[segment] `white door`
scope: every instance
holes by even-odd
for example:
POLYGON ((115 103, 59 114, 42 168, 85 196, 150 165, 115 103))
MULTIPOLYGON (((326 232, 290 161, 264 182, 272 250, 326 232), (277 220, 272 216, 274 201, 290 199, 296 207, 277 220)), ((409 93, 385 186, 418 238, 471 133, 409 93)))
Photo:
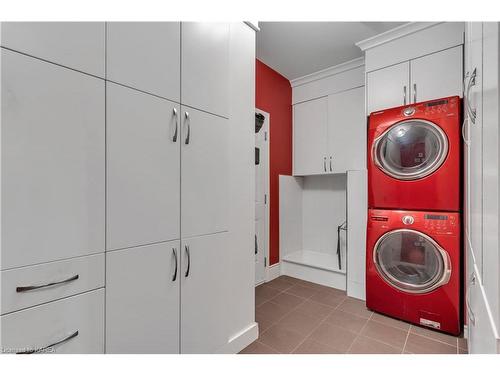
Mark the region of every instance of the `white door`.
POLYGON ((268 201, 269 197, 268 190, 269 162, 269 115, 259 110, 256 110, 255 137, 255 280, 256 284, 262 283, 265 279, 266 257, 268 253, 268 201))
POLYGON ((107 67, 107 79, 116 82, 177 102, 180 102, 180 22, 108 22, 107 27, 107 57, 106 61, 107 67))
POLYGON ((366 119, 364 112, 364 105, 365 91, 364 86, 328 96, 328 170, 337 173, 344 173, 348 170, 361 170, 366 169, 366 134, 367 130, 366 119))
POLYGON ((231 313, 231 308, 228 304, 228 273, 231 266, 228 254, 228 233, 223 233, 209 235, 183 239, 181 253, 182 265, 180 269, 181 285, 181 353, 212 353, 228 342, 227 321, 231 313))
POLYGON ((149 354, 160 353, 179 353, 179 307, 181 271, 180 264, 180 241, 162 243, 106 253, 106 353, 145 353, 149 354))
POLYGON ((435 53, 410 61, 411 81, 410 89, 411 93, 410 101, 413 103, 436 99, 451 96, 462 96, 463 82, 463 57, 462 46, 459 46, 435 53))
POLYGON ((74 69, 104 78, 105 72, 105 22, 1 22, 1 46, 74 69))
POLYGON ((1 268, 4 269, 74 257, 104 251, 105 177, 105 89, 103 80, 7 50, 2 49, 2 122, 1 126, 2 168, 2 237, 1 268))
POLYGON ((409 86, 410 76, 410 62, 405 62, 367 73, 367 112, 368 116, 372 112, 399 106, 402 106, 410 103, 410 90, 409 86))
POLYGON ((182 57, 182 77, 181 81, 182 89, 181 103, 186 105, 228 118, 229 64, 229 23, 199 22, 183 22, 181 35, 182 57))
POLYGON ((107 250, 147 244, 176 239, 180 239, 180 227, 179 222, 180 206, 180 131, 179 106, 172 102, 109 82, 107 88, 107 250))
POLYGON ((181 156, 182 160, 181 177, 181 218, 182 238, 225 231, 228 229, 228 217, 229 167, 228 120, 224 118, 186 107, 182 107, 181 114, 182 119, 181 144, 181 156))
POLYGON ((322 97, 317 99, 294 105, 293 110, 293 174, 298 176, 302 175, 327 174, 327 137, 328 115, 328 97, 322 97))

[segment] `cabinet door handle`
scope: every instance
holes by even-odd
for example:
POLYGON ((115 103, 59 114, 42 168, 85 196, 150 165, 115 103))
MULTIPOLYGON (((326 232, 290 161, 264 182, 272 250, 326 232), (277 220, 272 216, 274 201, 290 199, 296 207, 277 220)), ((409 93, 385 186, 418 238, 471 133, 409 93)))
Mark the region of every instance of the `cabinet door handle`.
POLYGON ((466 146, 469 146, 468 131, 468 117, 466 116, 464 116, 462 127, 461 131, 463 140, 466 146))
POLYGON ((79 335, 79 331, 78 330, 66 337, 54 343, 53 343, 41 348, 26 350, 18 352, 15 353, 17 354, 33 354, 41 352, 45 352, 48 349, 53 347, 64 343, 78 336, 79 335))
POLYGON ((413 100, 415 104, 417 101, 417 85, 415 82, 413 85, 413 95, 414 97, 413 100))
POLYGON ((403 88, 404 101, 404 105, 406 105, 407 93, 407 89, 406 84, 403 88))
POLYGON ((328 171, 327 170, 326 163, 326 157, 324 157, 323 164, 324 168, 324 172, 328 171))
POLYGON ((177 141, 178 131, 178 113, 176 108, 173 108, 173 115, 175 118, 175 131, 172 140, 175 143, 177 141))
POLYGON ((189 112, 185 112, 185 120, 187 123, 187 134, 185 140, 185 144, 188 145, 190 141, 190 121, 189 112))
POLYGON ((330 156, 329 162, 329 166, 330 172, 334 171, 332 169, 332 156, 330 156))
POLYGON ((466 87, 465 92, 465 97, 464 101, 465 101, 466 112, 472 123, 473 124, 475 124, 475 122, 477 114, 476 110, 471 107, 470 100, 469 101, 471 87, 475 85, 476 84, 477 68, 474 68, 472 74, 467 73, 466 75, 466 79, 469 78, 468 81, 467 85, 463 85, 466 87))
POLYGON ((175 268, 173 278, 172 276, 172 281, 175 281, 177 277, 178 265, 178 260, 176 248, 172 248, 173 253, 175 260, 175 268))
POLYGON ((185 245, 185 250, 187 255, 188 265, 187 263, 187 268, 185 273, 185 277, 188 277, 190 272, 190 249, 188 245, 185 245))
POLYGON ((474 273, 471 276, 469 284, 467 288, 466 297, 466 306, 469 319, 471 321, 472 325, 475 325, 475 316, 470 306, 470 302, 469 298, 471 285, 475 285, 476 279, 474 273))
POLYGON ((77 274, 75 275, 62 281, 47 283, 47 284, 32 286, 26 286, 16 287, 16 292, 19 293, 25 292, 38 289, 45 288, 61 284, 68 283, 75 280, 79 279, 79 275, 77 274))

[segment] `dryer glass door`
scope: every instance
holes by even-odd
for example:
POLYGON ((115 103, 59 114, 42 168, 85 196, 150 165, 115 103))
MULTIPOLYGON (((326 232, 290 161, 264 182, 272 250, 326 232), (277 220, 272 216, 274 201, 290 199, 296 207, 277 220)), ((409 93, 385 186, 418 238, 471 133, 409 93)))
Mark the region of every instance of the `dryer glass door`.
POLYGON ((431 238, 425 234, 417 231, 406 229, 399 229, 384 234, 377 242, 374 249, 373 258, 378 272, 387 283, 400 290, 411 293, 426 293, 448 282, 451 270, 447 253, 431 238))
POLYGON ((448 140, 441 128, 433 123, 423 120, 413 119, 403 121, 396 124, 391 127, 374 142, 373 150, 375 163, 385 173, 394 178, 401 180, 413 180, 422 178, 429 175, 438 169, 444 161, 448 152, 448 140))

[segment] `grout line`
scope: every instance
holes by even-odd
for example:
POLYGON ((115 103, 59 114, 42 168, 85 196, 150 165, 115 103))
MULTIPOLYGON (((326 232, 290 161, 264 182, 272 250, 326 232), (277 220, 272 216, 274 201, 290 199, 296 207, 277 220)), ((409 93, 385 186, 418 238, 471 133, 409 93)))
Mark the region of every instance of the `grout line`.
POLYGON ((368 318, 363 326, 349 347, 346 352, 346 354, 350 354, 349 353, 357 339, 361 336, 362 336, 361 333, 365 328, 367 326, 373 315, 373 312, 371 312, 371 314, 369 318, 368 318))
MULTIPOLYGON (((443 344, 450 346, 454 346, 453 345, 449 343, 433 337, 427 336, 424 335, 412 330, 411 334, 412 333, 418 336, 443 344)), ((421 328, 425 330, 429 330, 431 332, 442 333, 440 332, 431 330, 424 327, 417 326, 411 325, 410 328, 411 330, 414 326, 415 327, 421 328)), ((458 347, 458 337, 456 346, 458 347)))
POLYGON ((411 328, 412 327, 410 324, 410 326, 407 333, 404 345, 403 346, 402 353, 400 354, 404 354, 406 347, 408 339, 410 334, 411 328))

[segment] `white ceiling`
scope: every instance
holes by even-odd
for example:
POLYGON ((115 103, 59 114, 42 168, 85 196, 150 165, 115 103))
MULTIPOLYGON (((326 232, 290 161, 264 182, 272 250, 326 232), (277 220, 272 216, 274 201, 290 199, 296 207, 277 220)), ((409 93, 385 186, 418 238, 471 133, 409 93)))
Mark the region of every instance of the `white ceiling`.
POLYGON ((257 58, 290 80, 348 61, 361 56, 362 52, 354 43, 378 34, 403 24, 405 22, 259 22, 260 32, 257 33, 257 58))

